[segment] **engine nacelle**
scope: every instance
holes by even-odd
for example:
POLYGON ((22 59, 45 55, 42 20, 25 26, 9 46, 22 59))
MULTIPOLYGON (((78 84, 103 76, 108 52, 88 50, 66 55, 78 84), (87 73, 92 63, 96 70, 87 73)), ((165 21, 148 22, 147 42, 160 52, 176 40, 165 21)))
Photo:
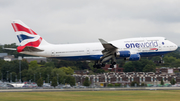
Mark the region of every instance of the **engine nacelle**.
POLYGON ((120 52, 116 52, 115 56, 118 57, 130 57, 131 53, 130 55, 130 51, 118 51, 120 52))
POLYGON ((128 58, 125 58, 125 60, 134 61, 140 60, 141 56, 138 54, 130 54, 132 55, 128 58))

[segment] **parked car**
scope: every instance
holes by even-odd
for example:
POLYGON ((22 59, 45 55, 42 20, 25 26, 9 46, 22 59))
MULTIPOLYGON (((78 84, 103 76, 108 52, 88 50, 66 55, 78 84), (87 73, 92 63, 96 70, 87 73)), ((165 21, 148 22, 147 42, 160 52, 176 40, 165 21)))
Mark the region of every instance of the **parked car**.
POLYGON ((70 88, 72 87, 68 84, 66 85, 64 85, 63 88, 70 88))

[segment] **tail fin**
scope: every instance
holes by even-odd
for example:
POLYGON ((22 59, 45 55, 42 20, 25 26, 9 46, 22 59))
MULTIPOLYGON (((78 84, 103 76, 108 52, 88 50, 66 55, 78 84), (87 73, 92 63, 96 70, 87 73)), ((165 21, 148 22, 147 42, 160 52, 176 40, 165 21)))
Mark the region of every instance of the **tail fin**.
POLYGON ((12 23, 12 25, 16 34, 17 34, 18 39, 20 43, 20 45, 26 47, 24 46, 39 47, 41 45, 45 45, 50 44, 44 40, 44 39, 34 32, 34 31, 21 21, 19 20, 14 20, 12 23))

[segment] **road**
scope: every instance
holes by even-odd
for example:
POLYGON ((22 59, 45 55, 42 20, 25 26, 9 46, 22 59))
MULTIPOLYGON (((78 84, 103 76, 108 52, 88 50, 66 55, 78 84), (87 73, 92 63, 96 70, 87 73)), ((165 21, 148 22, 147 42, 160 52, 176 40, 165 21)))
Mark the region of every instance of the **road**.
POLYGON ((113 91, 128 90, 180 90, 180 87, 131 87, 129 88, 78 88, 62 89, 0 89, 0 92, 57 92, 61 91, 59 92, 64 91, 113 91))

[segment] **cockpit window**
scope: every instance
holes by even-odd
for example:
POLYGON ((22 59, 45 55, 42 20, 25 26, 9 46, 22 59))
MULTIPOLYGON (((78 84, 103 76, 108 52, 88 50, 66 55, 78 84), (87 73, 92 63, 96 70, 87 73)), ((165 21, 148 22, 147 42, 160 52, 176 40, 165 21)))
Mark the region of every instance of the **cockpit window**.
POLYGON ((163 40, 168 40, 166 38, 163 40))

